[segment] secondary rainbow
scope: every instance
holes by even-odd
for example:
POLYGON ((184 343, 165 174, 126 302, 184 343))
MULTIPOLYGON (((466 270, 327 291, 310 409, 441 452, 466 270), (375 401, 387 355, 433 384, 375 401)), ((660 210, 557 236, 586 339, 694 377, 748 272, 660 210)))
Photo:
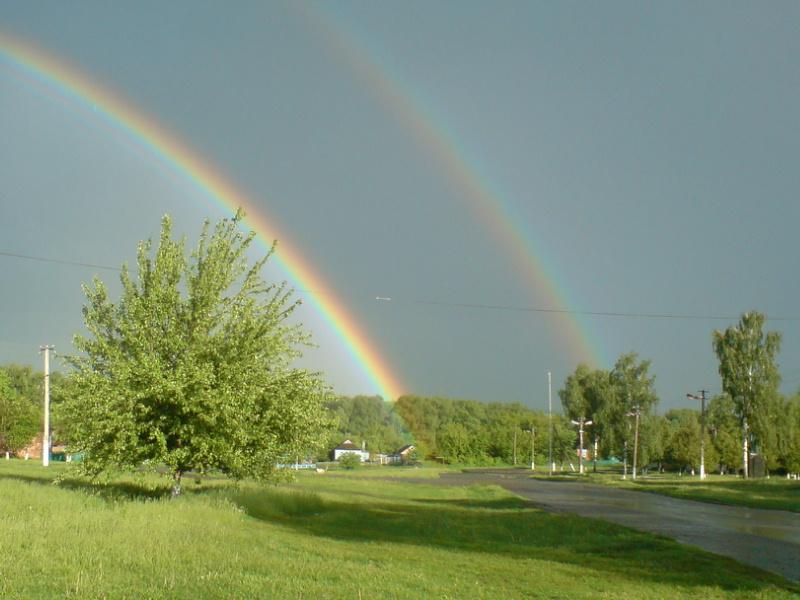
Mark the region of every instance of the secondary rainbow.
POLYGON ((550 261, 545 260, 545 253, 536 240, 536 236, 524 229, 522 221, 514 218, 512 205, 466 156, 453 135, 448 134, 444 127, 437 123, 397 78, 356 40, 356 36, 327 10, 310 3, 298 3, 293 5, 317 38, 323 39, 338 58, 347 65, 414 139, 438 164, 440 171, 498 242, 504 244, 515 265, 516 270, 525 282, 535 300, 547 312, 553 313, 560 324, 559 332, 563 335, 563 344, 574 360, 605 367, 605 360, 598 344, 593 344, 587 323, 582 322, 580 314, 568 300, 569 295, 566 281, 560 281, 550 261))
POLYGON ((282 238, 276 260, 290 278, 300 287, 322 292, 310 294, 310 302, 334 331, 352 358, 375 387, 375 391, 387 399, 396 399, 404 389, 390 367, 361 328, 323 280, 295 249, 280 236, 274 220, 269 218, 229 181, 152 118, 128 104, 107 88, 102 86, 63 61, 28 43, 0 32, 0 61, 46 90, 83 107, 106 125, 123 134, 154 157, 171 172, 181 177, 211 201, 231 214, 240 206, 247 212, 246 224, 255 231, 261 243, 267 246, 273 238, 282 238))

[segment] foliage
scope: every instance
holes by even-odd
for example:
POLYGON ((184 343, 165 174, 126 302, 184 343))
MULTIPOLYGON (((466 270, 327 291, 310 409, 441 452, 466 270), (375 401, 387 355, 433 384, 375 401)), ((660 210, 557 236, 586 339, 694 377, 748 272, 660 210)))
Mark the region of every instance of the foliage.
POLYGON ((800 473, 800 396, 796 395, 789 398, 783 398, 776 412, 781 417, 775 422, 776 448, 776 453, 782 469, 789 473, 800 473))
POLYGON ((318 376, 289 367, 307 338, 299 326, 286 323, 296 306, 286 285, 265 284, 259 272, 272 252, 250 267, 246 255, 255 234, 245 235, 238 229, 244 214, 211 227, 206 221, 196 247, 187 258, 184 240, 172 240, 170 217, 163 218, 159 245, 154 251, 150 241, 140 243, 137 257, 138 277, 134 279, 126 265, 121 274, 122 294, 119 302, 111 302, 106 286, 96 277, 93 287, 83 286, 88 301, 83 312, 89 336, 75 336, 76 355, 67 358, 74 369, 67 391, 66 415, 70 423, 70 447, 86 454, 80 468, 92 475, 115 468, 167 466, 175 481, 174 491, 179 494, 181 474, 191 470, 223 469, 235 477, 270 477, 277 462, 303 456, 317 440, 324 424, 321 403, 326 393, 318 376))
POLYGON ((340 456, 338 461, 340 466, 346 469, 352 470, 361 466, 361 459, 359 455, 355 453, 351 452, 347 452, 340 456))
MULTIPOLYGON (((546 463, 549 444, 549 427, 547 415, 533 411, 519 404, 490 403, 434 397, 404 396, 395 401, 395 410, 405 423, 420 456, 443 458, 451 462, 463 462, 477 464, 514 464, 514 457, 519 465, 530 462, 531 446, 533 442, 536 464, 546 463), (529 434, 532 427, 535 435, 529 434)), ((576 432, 564 424, 564 418, 554 414, 554 460, 567 460, 574 455, 576 432)))
MULTIPOLYGON (((649 376, 650 360, 639 361, 636 353, 632 352, 620 356, 610 374, 610 380, 614 390, 613 399, 605 413, 609 423, 608 431, 609 445, 622 457, 626 446, 632 448, 635 436, 633 414, 638 411, 640 415, 640 421, 645 420, 659 401, 654 388, 655 376, 649 376)), ((640 427, 640 448, 648 448, 648 433, 656 428, 640 427)), ((647 459, 639 461, 639 466, 645 466, 647 459)), ((634 453, 631 448, 628 453, 634 453)))
POLYGON ((364 440, 369 451, 388 454, 396 452, 402 446, 413 441, 402 420, 395 410, 393 405, 379 397, 356 396, 351 398, 345 397, 330 398, 325 404, 326 412, 335 425, 328 432, 319 456, 323 458, 327 458, 327 452, 345 439, 364 440))
POLYGON ((40 412, 35 405, 17 391, 6 368, 0 368, 0 452, 14 452, 27 446, 40 431, 40 412))
POLYGON ((724 332, 713 331, 713 346, 719 361, 719 368, 723 389, 733 401, 733 409, 742 429, 742 470, 747 476, 748 470, 747 466, 748 448, 752 443, 763 443, 762 452, 768 450, 771 427, 769 406, 774 404, 780 379, 776 361, 781 342, 780 332, 763 333, 763 328, 766 318, 763 314, 754 311, 742 314, 738 324, 727 328, 724 332))
MULTIPOLYGON (((707 407, 707 423, 711 437, 712 444, 716 452, 717 459, 716 464, 720 474, 732 471, 736 472, 737 466, 741 460, 738 438, 739 425, 736 418, 732 399, 725 393, 712 398, 707 407)), ((709 465, 713 464, 708 460, 709 465)))
MULTIPOLYGON (((576 421, 583 419, 592 421, 590 428, 591 436, 594 447, 600 452, 604 451, 603 444, 613 431, 615 412, 615 397, 610 372, 592 368, 580 363, 573 374, 569 375, 565 381, 563 389, 558 392, 565 412, 569 419, 576 421)), ((594 469, 596 470, 597 454, 593 450, 594 469)))

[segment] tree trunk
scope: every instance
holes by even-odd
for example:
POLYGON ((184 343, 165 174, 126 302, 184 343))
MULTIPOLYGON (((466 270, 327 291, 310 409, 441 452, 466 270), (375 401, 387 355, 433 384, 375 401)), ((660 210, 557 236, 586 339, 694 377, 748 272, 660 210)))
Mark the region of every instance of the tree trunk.
POLYGON ((181 486, 182 470, 176 470, 173 474, 173 484, 171 492, 171 497, 174 499, 181 495, 181 486))
POLYGON ((743 457, 743 476, 745 479, 748 478, 748 466, 749 461, 748 450, 748 427, 746 418, 744 418, 742 427, 743 435, 742 441, 743 457))
POLYGON ((597 456, 599 444, 599 439, 597 435, 595 435, 594 440, 593 466, 593 472, 596 473, 597 471, 597 456))

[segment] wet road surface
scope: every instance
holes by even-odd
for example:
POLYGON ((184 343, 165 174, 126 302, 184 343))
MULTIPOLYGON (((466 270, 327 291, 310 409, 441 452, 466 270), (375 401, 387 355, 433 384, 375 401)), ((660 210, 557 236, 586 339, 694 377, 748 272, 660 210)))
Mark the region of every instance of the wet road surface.
MULTIPOLYGON (((712 504, 672 498, 655 494, 573 482, 536 480, 529 478, 527 472, 475 471, 471 472, 442 474, 439 483, 450 485, 497 484, 531 501, 535 505, 552 512, 566 512, 609 521, 625 526, 666 536, 771 572, 777 573, 795 581, 800 581, 800 514, 786 511, 756 509, 712 504)), ((418 480, 430 484, 438 480, 418 480)))

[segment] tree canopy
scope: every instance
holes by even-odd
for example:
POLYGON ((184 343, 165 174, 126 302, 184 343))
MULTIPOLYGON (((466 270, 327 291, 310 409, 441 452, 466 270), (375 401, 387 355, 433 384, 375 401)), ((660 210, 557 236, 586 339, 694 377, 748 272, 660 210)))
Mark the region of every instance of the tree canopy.
POLYGON ((713 333, 713 347, 719 361, 719 368, 723 389, 733 401, 733 408, 742 429, 742 465, 744 476, 748 475, 748 456, 751 439, 756 442, 761 441, 766 443, 771 430, 770 419, 777 395, 780 378, 776 361, 776 356, 780 349, 781 337, 778 332, 763 333, 766 315, 753 311, 742 315, 738 324, 713 333))
POLYGON ((241 233, 242 211, 212 227, 206 221, 196 246, 187 257, 185 239, 173 240, 171 218, 164 217, 157 248, 149 241, 138 244, 136 277, 123 265, 121 298, 114 303, 100 278, 83 288, 87 298, 83 313, 88 334, 75 336, 74 344, 79 353, 67 358, 74 369, 65 391, 71 449, 86 454, 80 468, 92 475, 114 468, 167 467, 174 479, 174 493, 180 493, 181 475, 190 470, 222 469, 234 476, 270 477, 277 462, 303 455, 317 442, 325 420, 322 405, 327 393, 320 376, 291 367, 308 337, 299 326, 286 321, 298 305, 285 284, 267 284, 260 274, 272 251, 250 266, 246 256, 255 235, 241 233))
POLYGON ((19 370, 15 365, 8 367, 0 368, 0 451, 14 452, 30 444, 34 437, 40 430, 41 423, 40 418, 41 413, 37 406, 25 395, 20 393, 14 376, 19 370))

